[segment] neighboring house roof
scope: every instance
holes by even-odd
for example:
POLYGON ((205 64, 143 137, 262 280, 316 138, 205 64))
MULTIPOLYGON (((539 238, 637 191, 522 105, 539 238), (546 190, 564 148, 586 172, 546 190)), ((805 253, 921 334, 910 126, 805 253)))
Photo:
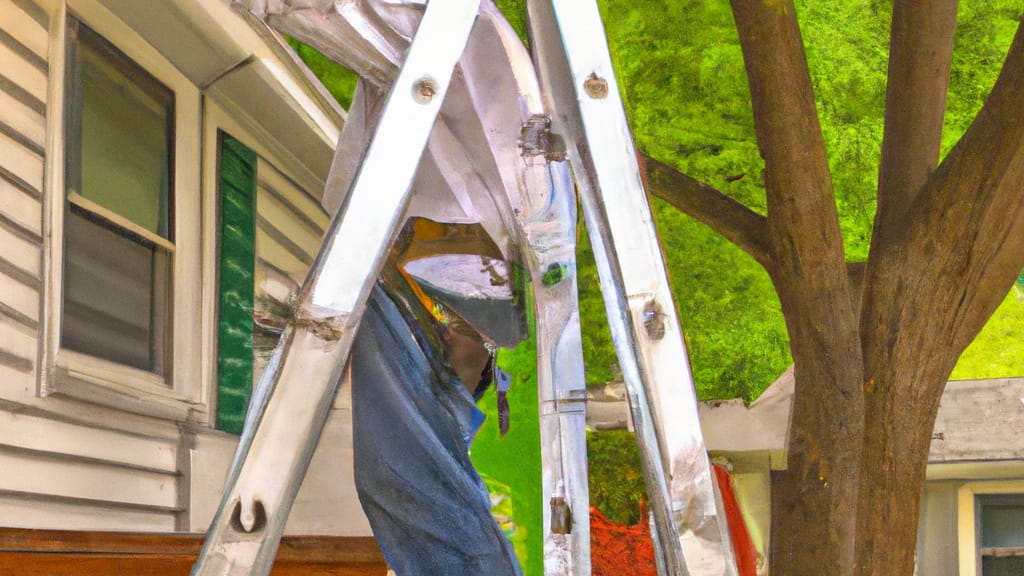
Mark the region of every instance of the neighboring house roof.
MULTIPOLYGON (((933 433, 929 461, 932 465, 956 464, 956 467, 944 467, 943 477, 954 477, 966 470, 965 466, 994 468, 1018 467, 1017 461, 1024 461, 1024 377, 996 379, 949 381, 943 394, 933 433)), ((795 382, 791 366, 755 401, 748 406, 740 399, 701 402, 699 406, 701 426, 709 453, 742 459, 756 455, 767 456, 772 469, 785 468, 785 451, 795 382)), ((623 383, 615 383, 590 392, 587 423, 597 429, 624 427, 628 414, 623 383)))
POLYGON ((934 463, 1013 460, 1024 459, 1024 377, 982 380, 950 381, 944 392, 933 432, 929 462, 934 463))

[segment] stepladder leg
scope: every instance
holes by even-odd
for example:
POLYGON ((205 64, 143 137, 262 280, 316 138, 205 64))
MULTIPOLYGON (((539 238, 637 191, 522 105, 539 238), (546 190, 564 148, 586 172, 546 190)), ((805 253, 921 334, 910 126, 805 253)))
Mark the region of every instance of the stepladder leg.
MULTIPOLYGON (((544 515, 545 575, 586 575, 591 573, 585 403, 586 395, 578 302, 575 252, 576 194, 566 162, 550 162, 548 166, 551 197, 546 210, 534 215, 536 225, 543 227, 543 241, 526 242, 526 254, 535 295, 536 334, 544 515)), ((524 226, 530 239, 531 221, 524 226)))
POLYGON ((525 47, 507 22, 491 7, 482 7, 480 20, 461 63, 466 106, 450 125, 454 137, 467 148, 467 157, 497 203, 506 203, 506 226, 510 227, 533 285, 537 341, 537 379, 539 396, 543 499, 544 569, 546 574, 582 576, 591 574, 585 421, 585 384, 577 296, 575 257, 576 193, 567 164, 559 158, 561 150, 549 139, 550 109, 544 105, 533 64, 525 47), (474 128, 467 117, 480 119, 474 128))
POLYGON ((248 575, 265 576, 270 570, 289 512, 314 451, 366 305, 408 201, 408 191, 449 84, 455 65, 463 50, 479 8, 479 0, 451 0, 429 4, 391 91, 342 210, 336 215, 296 303, 294 317, 280 341, 256 393, 222 500, 192 574, 208 576, 248 575))
POLYGON ((615 347, 622 370, 645 473, 657 543, 659 571, 671 575, 716 576, 737 574, 727 524, 699 425, 696 398, 687 353, 625 115, 596 3, 558 0, 529 0, 528 5, 535 60, 543 88, 555 110, 553 129, 566 140, 567 153, 577 179, 587 228, 594 252, 615 347))

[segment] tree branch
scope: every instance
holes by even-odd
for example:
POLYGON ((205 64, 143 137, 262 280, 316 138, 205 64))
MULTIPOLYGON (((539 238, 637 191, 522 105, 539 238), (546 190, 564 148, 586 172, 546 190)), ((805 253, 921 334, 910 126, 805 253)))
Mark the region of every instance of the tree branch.
POLYGON ((770 265, 771 255, 767 237, 767 219, 746 206, 709 185, 698 181, 641 152, 640 157, 649 191, 655 196, 667 202, 677 209, 704 224, 746 252, 766 268, 770 265))
POLYGON ((968 130, 939 166, 886 241, 872 245, 861 325, 867 374, 884 371, 887 366, 916 366, 911 358, 929 354, 943 359, 931 364, 935 373, 917 379, 938 395, 957 358, 1005 296, 1024 264, 1024 198, 1020 192, 1024 182, 1024 81, 1024 28, 1019 27, 995 86, 968 130), (920 317, 920 310, 934 310, 926 318, 920 317))
POLYGON ((813 543, 784 538, 772 539, 772 573, 809 574, 827 564, 835 575, 854 575, 855 511, 863 432, 862 359, 836 205, 807 62, 792 0, 731 0, 749 83, 759 148, 765 164, 768 236, 773 258, 770 274, 782 306, 795 365, 796 388, 790 426, 788 470, 779 476, 778 499, 773 488, 773 530, 782 530, 814 517, 830 528, 813 543), (811 488, 811 478, 821 479, 824 483, 811 488))
POLYGON ((892 230, 902 225, 902 218, 935 169, 938 161, 956 24, 958 0, 896 0, 893 7, 884 137, 882 143, 877 210, 873 237, 884 242, 892 230))
POLYGON ((793 271, 817 269, 830 279, 846 278, 841 235, 827 160, 805 53, 792 1, 783 0, 731 0, 750 87, 759 149, 765 162, 765 180, 768 214, 769 238, 777 260, 785 256, 791 261, 783 267, 793 271))
POLYGON ((955 348, 966 347, 997 307, 1024 265, 1024 197, 1020 194, 1024 181, 1024 118, 1020 113, 1024 106, 1024 23, 1018 28, 997 81, 981 110, 965 134, 943 162, 936 174, 936 186, 927 188, 928 202, 924 204, 949 220, 949 214, 963 213, 964 219, 955 226, 945 226, 943 241, 939 246, 963 255, 964 281, 957 290, 964 302, 953 327, 955 348))

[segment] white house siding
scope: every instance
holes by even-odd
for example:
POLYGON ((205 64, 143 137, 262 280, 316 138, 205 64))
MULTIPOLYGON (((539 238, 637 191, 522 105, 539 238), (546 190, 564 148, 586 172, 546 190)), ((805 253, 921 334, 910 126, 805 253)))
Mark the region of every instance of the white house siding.
MULTIPOLYGON (((204 423, 171 421, 86 397, 39 393, 48 378, 40 342, 46 329, 45 303, 48 273, 44 267, 44 251, 49 251, 44 223, 52 202, 62 202, 62 186, 49 182, 46 174, 59 174, 60 167, 47 164, 55 159, 52 123, 62 111, 56 84, 62 75, 59 52, 52 44, 61 26, 61 0, 0 0, 0 527, 158 532, 205 530, 217 504, 238 438, 211 429, 204 423)), ((259 170, 258 237, 263 265, 271 264, 284 271, 282 286, 293 287, 301 283, 329 220, 314 196, 327 168, 298 166, 308 184, 303 187, 261 157, 259 170)), ((351 478, 351 424, 345 395, 337 403, 288 526, 289 534, 369 535, 369 529, 356 501, 351 478)), ((233 13, 219 5, 181 1, 173 6, 205 21, 203 31, 210 33, 233 13)), ((103 1, 104 6, 137 9, 139 3, 103 1)), ((293 121, 289 138, 301 127, 293 121)), ((227 50, 232 59, 243 48, 227 50)))
MULTIPOLYGON (((330 220, 310 188, 319 182, 300 183, 261 154, 257 159, 256 222, 256 268, 255 313, 274 325, 285 319, 272 314, 271 305, 286 305, 301 285, 318 251, 330 220)), ((308 472, 290 515, 285 533, 349 536, 367 536, 371 533, 354 489, 350 389, 346 381, 341 386, 308 472)), ((207 526, 215 513, 237 440, 234 436, 199 430, 191 444, 189 490, 191 498, 187 524, 194 530, 207 526)), ((259 382, 273 349, 257 349, 254 361, 254 381, 259 382)))
MULTIPOLYGON (((285 533, 298 535, 367 536, 371 534, 368 522, 363 514, 355 492, 352 468, 351 405, 348 384, 344 382, 329 417, 309 469, 290 514, 285 533)), ((237 438, 227 434, 205 431, 196 434, 189 453, 191 473, 189 477, 191 498, 188 521, 194 531, 203 530, 214 516, 220 500, 220 488, 227 479, 228 467, 237 444, 237 438)))
POLYGON ((167 426, 155 426, 165 433, 147 437, 137 417, 111 418, 115 411, 59 399, 38 398, 40 346, 44 196, 61 193, 50 189, 45 179, 48 98, 51 13, 31 0, 0 0, 0 471, 0 525, 14 527, 158 531, 175 530, 180 512, 177 457, 178 441, 167 426), (116 421, 124 430, 105 429, 116 421))
POLYGON ((0 382, 4 391, 34 389, 37 365, 42 253, 42 199, 44 180, 48 54, 48 14, 29 0, 0 0, 0 382))
POLYGON ((957 576, 959 572, 957 543, 958 539, 957 504, 959 482, 936 482, 927 484, 922 502, 919 526, 917 552, 917 573, 923 576, 957 576))

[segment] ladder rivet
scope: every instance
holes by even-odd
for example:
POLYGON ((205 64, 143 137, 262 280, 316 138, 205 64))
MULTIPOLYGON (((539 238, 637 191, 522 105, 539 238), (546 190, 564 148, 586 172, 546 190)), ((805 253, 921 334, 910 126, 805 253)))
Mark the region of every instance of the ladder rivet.
POLYGON ((596 73, 592 73, 584 82, 584 88, 588 96, 594 99, 603 99, 607 97, 609 89, 608 82, 604 79, 596 75, 596 73))
POLYGON ((413 85, 412 94, 415 101, 421 104, 428 104, 434 97, 437 93, 437 87, 435 81, 431 78, 426 76, 416 81, 413 85))
POLYGON ((551 533, 567 535, 572 533, 574 522, 572 512, 564 497, 560 496, 551 497, 550 503, 551 515, 550 514, 551 533))
POLYGON ((661 306, 656 300, 652 299, 646 303, 643 313, 643 325, 648 338, 654 341, 660 340, 665 336, 666 330, 666 316, 661 306))

